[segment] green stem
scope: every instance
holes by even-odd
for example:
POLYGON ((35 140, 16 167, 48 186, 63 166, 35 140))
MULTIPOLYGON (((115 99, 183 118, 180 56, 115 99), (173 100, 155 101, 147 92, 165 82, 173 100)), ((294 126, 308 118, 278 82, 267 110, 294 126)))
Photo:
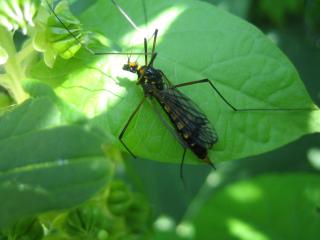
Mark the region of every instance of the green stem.
POLYGON ((15 46, 13 40, 13 34, 2 27, 0 27, 0 44, 7 52, 9 57, 7 62, 4 64, 4 68, 8 77, 4 82, 0 82, 0 84, 7 88, 10 93, 16 102, 19 103, 23 102, 28 96, 24 91, 20 82, 25 78, 25 74, 17 58, 17 54, 15 46))

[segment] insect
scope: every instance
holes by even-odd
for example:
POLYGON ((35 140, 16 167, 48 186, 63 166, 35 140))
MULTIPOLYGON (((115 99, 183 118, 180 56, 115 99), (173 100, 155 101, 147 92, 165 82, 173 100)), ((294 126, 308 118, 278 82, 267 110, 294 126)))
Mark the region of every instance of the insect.
POLYGON ((154 68, 153 65, 157 55, 155 48, 158 31, 157 28, 154 33, 151 57, 150 61, 148 63, 148 53, 147 38, 144 39, 145 63, 142 67, 136 62, 131 62, 129 58, 127 63, 123 67, 124 70, 137 74, 138 77, 137 84, 142 87, 144 94, 143 98, 131 115, 120 134, 119 139, 123 145, 131 155, 135 156, 123 140, 124 135, 128 126, 136 114, 147 98, 151 100, 155 99, 160 105, 169 118, 171 123, 175 128, 171 130, 171 127, 161 115, 161 113, 157 112, 158 115, 164 124, 183 147, 183 152, 180 170, 180 175, 183 179, 183 166, 186 150, 189 149, 200 159, 214 167, 213 163, 208 159, 208 150, 219 140, 216 132, 210 125, 209 121, 206 116, 192 100, 178 90, 181 87, 199 83, 210 83, 210 81, 206 79, 174 85, 171 83, 162 70, 154 68))

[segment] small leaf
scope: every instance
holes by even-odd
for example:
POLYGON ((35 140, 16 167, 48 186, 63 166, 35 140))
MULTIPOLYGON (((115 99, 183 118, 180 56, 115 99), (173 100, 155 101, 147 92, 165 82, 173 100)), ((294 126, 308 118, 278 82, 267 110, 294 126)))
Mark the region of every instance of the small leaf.
POLYGON ((101 148, 102 141, 99 137, 79 126, 60 126, 60 115, 58 109, 49 98, 40 98, 33 100, 29 100, 14 110, 3 115, 0 119, 0 221, 0 227, 5 226, 21 218, 51 210, 56 210, 69 208, 86 200, 102 188, 107 182, 111 172, 110 163, 104 158, 101 148))
POLYGON ((44 59, 47 66, 52 67, 56 61, 57 55, 65 59, 69 59, 75 55, 81 47, 81 44, 78 43, 82 41, 83 36, 83 32, 81 28, 79 20, 69 11, 68 1, 64 0, 58 3, 57 6, 53 9, 59 17, 59 19, 52 13, 52 9, 50 9, 46 2, 42 3, 46 6, 41 6, 35 21, 37 26, 35 32, 33 39, 33 45, 36 50, 44 53, 44 59), (72 32, 77 38, 77 39, 70 35, 69 31, 72 32), (69 30, 64 29, 66 25, 69 30), (64 22, 64 27, 60 21, 64 22))
POLYGON ((196 239, 237 239, 241 240, 274 239, 300 239, 313 240, 318 238, 320 226, 320 215, 318 211, 320 200, 320 178, 318 175, 306 174, 277 174, 261 176, 257 178, 232 184, 209 198, 204 204, 198 214, 192 218, 196 232, 196 239))

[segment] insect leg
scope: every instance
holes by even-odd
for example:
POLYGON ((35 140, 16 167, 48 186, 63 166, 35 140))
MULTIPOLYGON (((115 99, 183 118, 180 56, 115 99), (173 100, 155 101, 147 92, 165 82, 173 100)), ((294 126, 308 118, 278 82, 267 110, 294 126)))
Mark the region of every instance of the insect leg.
POLYGON ((180 177, 183 182, 184 182, 184 178, 183 169, 185 156, 187 148, 184 148, 184 149, 181 162, 180 165, 180 177))
MULTIPOLYGON (((155 54, 156 39, 157 40, 158 29, 155 29, 153 42, 151 56, 153 57, 155 54)), ((153 66, 153 61, 150 61, 149 66, 153 66)))
POLYGON ((232 110, 237 111, 241 111, 241 109, 238 109, 231 104, 220 92, 213 84, 209 79, 201 79, 203 80, 199 80, 188 82, 175 85, 172 87, 177 88, 192 85, 194 84, 205 83, 209 84, 213 89, 220 97, 232 110))
POLYGON ((147 44, 147 40, 148 39, 144 38, 144 45, 145 59, 145 65, 149 64, 148 63, 147 57, 148 53, 147 44))
POLYGON ((154 53, 151 58, 150 62, 149 62, 148 66, 152 66, 155 59, 157 55, 157 53, 154 53))
POLYGON ((146 98, 146 96, 144 96, 142 100, 140 102, 136 108, 132 113, 126 123, 124 127, 118 137, 118 138, 122 144, 131 155, 135 158, 136 158, 136 157, 126 145, 122 139, 124 134, 126 131, 130 123, 140 108, 143 104, 146 98))
POLYGON ((204 160, 203 158, 204 162, 205 162, 211 166, 215 171, 216 169, 216 168, 214 164, 213 165, 213 161, 212 163, 209 158, 208 159, 208 155, 204 160))
POLYGON ((230 103, 221 93, 214 85, 209 79, 201 79, 203 80, 199 80, 183 83, 172 86, 175 88, 184 87, 182 86, 187 86, 200 83, 205 83, 209 84, 212 88, 219 96, 232 110, 240 112, 241 110, 242 112, 249 111, 307 111, 318 110, 314 108, 237 108, 230 103))
POLYGON ((163 72, 164 71, 159 70, 159 71, 164 79, 167 83, 170 88, 174 87, 173 86, 173 85, 163 72))
POLYGON ((122 53, 116 52, 96 52, 90 48, 85 44, 81 42, 81 41, 67 26, 62 20, 55 12, 53 8, 49 3, 48 0, 45 0, 49 8, 52 13, 60 23, 66 30, 75 40, 78 44, 88 52, 93 55, 111 55, 109 54, 116 55, 130 55, 128 54, 137 55, 145 55, 145 53, 132 53, 120 52, 122 53))
POLYGON ((153 106, 153 110, 155 111, 159 118, 172 135, 181 145, 182 146, 184 151, 183 154, 182 159, 180 165, 180 177, 182 180, 183 182, 183 168, 185 155, 188 148, 187 144, 186 144, 176 131, 164 118, 155 105, 153 101, 151 101, 151 103, 153 106))
POLYGON ((152 36, 154 37, 153 44, 152 48, 151 59, 148 65, 149 66, 153 66, 153 63, 157 55, 157 53, 155 53, 156 40, 157 38, 158 29, 157 28, 152 36))

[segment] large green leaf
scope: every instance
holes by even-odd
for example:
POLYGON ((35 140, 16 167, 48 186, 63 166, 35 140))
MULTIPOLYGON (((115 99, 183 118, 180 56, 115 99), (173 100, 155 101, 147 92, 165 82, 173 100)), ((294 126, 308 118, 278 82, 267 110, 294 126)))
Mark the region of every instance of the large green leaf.
MULTIPOLYGON (((156 49, 158 56, 155 62, 155 67, 162 69, 173 83, 179 83, 206 78, 210 79, 227 99, 238 108, 315 108, 295 68, 282 52, 254 26, 209 4, 195 1, 184 0, 174 3, 168 0, 158 1, 154 0, 146 1, 144 8, 139 0, 133 1, 117 1, 140 27, 148 20, 148 28, 150 37, 155 28, 159 28, 159 36, 156 49), (143 14, 146 8, 147 17, 143 14)), ((122 66, 127 60, 126 56, 105 56, 95 57, 83 52, 71 61, 58 61, 53 70, 48 70, 44 64, 36 65, 30 70, 30 74, 55 86, 59 95, 92 118, 92 124, 98 127, 107 134, 112 134, 114 144, 121 146, 117 138, 129 117, 143 96, 142 90, 134 84, 135 76, 122 70, 122 66)), ((186 87, 181 90, 197 103, 207 116, 219 135, 219 142, 213 148, 209 155, 215 162, 240 158, 266 152, 290 142, 308 133, 320 132, 320 111, 278 111, 234 112, 221 100, 208 85, 202 84, 186 87)), ((176 163, 180 161, 183 150, 163 125, 147 101, 127 130, 124 141, 137 156, 155 160, 176 163)), ((99 0, 80 16, 85 28, 102 33, 115 43, 113 50, 130 51, 132 45, 139 46, 132 50, 141 53, 143 34, 134 30, 111 3, 111 1, 99 0)), ((197 161, 191 153, 187 153, 188 160, 197 161)))
POLYGON ((84 201, 98 191, 106 184, 111 172, 111 165, 103 156, 101 148, 102 142, 100 138, 79 126, 60 126, 60 113, 54 103, 47 96, 33 100, 29 100, 11 112, 6 113, 0 117, 0 228, 23 217, 51 210, 63 209, 71 207, 84 201))
POLYGON ((196 233, 195 239, 226 239, 249 240, 280 240, 284 239, 289 240, 300 239, 313 240, 318 238, 320 231, 320 213, 319 209, 320 205, 320 179, 319 175, 305 174, 287 174, 277 175, 275 174, 262 176, 254 179, 240 182, 231 185, 213 195, 205 203, 198 214, 192 219, 196 233))

